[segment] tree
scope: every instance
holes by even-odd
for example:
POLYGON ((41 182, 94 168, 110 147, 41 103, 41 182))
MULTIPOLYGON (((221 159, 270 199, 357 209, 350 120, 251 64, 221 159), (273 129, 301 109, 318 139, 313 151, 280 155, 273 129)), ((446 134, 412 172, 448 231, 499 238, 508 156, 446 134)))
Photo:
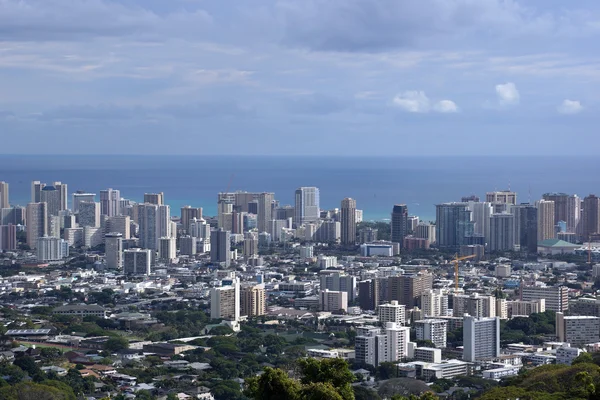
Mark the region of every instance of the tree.
POLYGON ((381 398, 378 394, 378 393, 373 390, 360 386, 353 386, 355 400, 380 400, 381 398))
POLYGON ((130 346, 128 340, 122 337, 110 337, 105 344, 105 350, 115 352, 121 350, 126 349, 130 346))
POLYGON ((574 365, 582 363, 594 363, 594 360, 591 354, 587 352, 583 352, 573 360, 571 365, 574 365))
POLYGON ((376 377, 380 380, 384 380, 393 378, 397 377, 397 365, 393 363, 389 362, 382 362, 377 368, 376 373, 376 377))
POLYGON ((222 325, 218 325, 220 326, 213 327, 210 331, 209 333, 212 335, 221 336, 228 335, 233 333, 233 331, 230 327, 222 325))
POLYGON ((247 386, 244 393, 247 397, 257 400, 276 400, 280 399, 293 400, 299 400, 301 387, 299 383, 288 376, 283 370, 274 368, 266 367, 262 375, 245 380, 247 386))
POLYGON ((29 382, 25 382, 10 386, 0 388, 0 399, 7 400, 75 400, 76 398, 74 392, 70 388, 60 389, 51 385, 33 383, 29 382))
MULTIPOLYGON (((302 359, 298 362, 304 377, 300 380, 304 385, 308 385, 316 383, 330 384, 339 394, 342 400, 354 400, 354 393, 351 384, 355 379, 346 361, 339 358, 329 359, 325 359, 320 361, 312 358, 302 359)), ((330 389, 323 386, 315 387, 312 389, 321 393, 330 389)))

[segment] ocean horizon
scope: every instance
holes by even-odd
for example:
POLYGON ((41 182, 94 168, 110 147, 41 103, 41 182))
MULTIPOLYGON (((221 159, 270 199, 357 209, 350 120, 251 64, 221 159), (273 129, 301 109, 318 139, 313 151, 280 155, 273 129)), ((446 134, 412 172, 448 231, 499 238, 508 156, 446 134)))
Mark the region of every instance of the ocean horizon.
POLYGON ((294 190, 301 186, 317 186, 320 190, 322 209, 339 208, 342 199, 349 196, 357 200, 357 208, 363 210, 365 220, 388 220, 393 204, 407 203, 410 215, 416 215, 425 220, 435 220, 435 204, 460 200, 464 196, 475 194, 483 200, 487 191, 511 189, 516 192, 518 202, 538 201, 545 192, 564 192, 584 197, 600 188, 600 176, 594 173, 600 165, 600 158, 592 156, 387 156, 326 156, 136 155, 0 155, 0 181, 9 182, 11 205, 26 205, 30 200, 30 183, 34 180, 50 183, 56 181, 67 183, 70 195, 79 190, 98 194, 100 190, 110 187, 121 190, 121 197, 141 202, 144 193, 164 191, 166 204, 171 205, 171 215, 179 215, 179 209, 185 205, 203 207, 205 215, 216 215, 217 193, 225 191, 274 192, 281 205, 294 204, 294 190))

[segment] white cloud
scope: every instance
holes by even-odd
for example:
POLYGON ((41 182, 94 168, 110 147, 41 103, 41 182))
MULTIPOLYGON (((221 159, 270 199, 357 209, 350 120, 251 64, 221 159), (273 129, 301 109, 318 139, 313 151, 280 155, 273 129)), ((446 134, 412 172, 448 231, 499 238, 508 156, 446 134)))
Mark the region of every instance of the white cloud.
POLYGON ((459 111, 456 103, 450 100, 442 100, 433 104, 423 91, 407 91, 395 96, 393 100, 393 104, 407 112, 416 113, 425 113, 432 111, 443 113, 453 113, 459 111))
POLYGON ((423 91, 407 91, 397 95, 393 100, 393 104, 407 112, 416 113, 424 113, 430 111, 430 102, 428 98, 423 91))
POLYGON ((495 88, 498 99, 499 104, 504 106, 507 105, 514 105, 519 104, 520 96, 515 84, 511 82, 508 82, 504 84, 498 84, 495 88))
POLYGON ((453 113, 458 112, 458 107, 455 102, 454 102, 450 100, 441 100, 433 106, 433 109, 438 112, 445 113, 453 113))
POLYGON ((576 100, 565 99, 557 108, 558 112, 562 114, 576 114, 582 111, 583 110, 583 106, 582 106, 580 101, 576 100))

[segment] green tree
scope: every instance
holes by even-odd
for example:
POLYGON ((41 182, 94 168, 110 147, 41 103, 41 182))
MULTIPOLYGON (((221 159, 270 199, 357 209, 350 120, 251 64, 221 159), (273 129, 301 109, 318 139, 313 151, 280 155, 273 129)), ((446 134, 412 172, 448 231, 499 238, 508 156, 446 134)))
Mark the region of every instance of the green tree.
POLYGON ((397 365, 393 363, 389 362, 382 362, 377 368, 376 373, 376 377, 380 380, 384 380, 393 378, 397 377, 397 365))
POLYGON ((110 337, 105 344, 105 350, 109 351, 114 352, 121 350, 126 349, 129 347, 129 342, 126 338, 122 337, 110 337))
MULTIPOLYGON (((301 381, 304 385, 308 385, 316 383, 330 384, 344 400, 354 400, 354 393, 351 384, 355 379, 355 377, 350 370, 347 362, 339 358, 329 359, 325 359, 320 361, 313 358, 308 358, 299 360, 299 365, 303 375, 301 381)), ((321 392, 330 389, 324 386, 313 387, 313 390, 321 392)))
POLYGON ((0 399, 7 400, 75 400, 76 398, 74 392, 70 388, 60 389, 51 385, 33 383, 29 382, 25 382, 10 386, 0 388, 0 399))
POLYGON ((572 365, 580 364, 581 363, 594 363, 594 360, 591 354, 587 352, 583 352, 572 361, 572 365))
POLYGON ((257 400, 277 400, 281 399, 290 400, 299 400, 301 387, 298 381, 290 378, 283 370, 274 368, 266 367, 262 375, 247 379, 244 394, 248 397, 257 400))

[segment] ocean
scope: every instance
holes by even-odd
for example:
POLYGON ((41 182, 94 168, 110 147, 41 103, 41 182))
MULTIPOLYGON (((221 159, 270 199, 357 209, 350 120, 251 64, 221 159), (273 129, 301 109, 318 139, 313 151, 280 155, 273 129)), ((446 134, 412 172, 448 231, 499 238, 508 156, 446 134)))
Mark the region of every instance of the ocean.
POLYGON ((30 201, 30 186, 32 179, 48 183, 55 181, 67 183, 70 194, 78 190, 95 193, 110 187, 121 190, 121 196, 140 202, 146 192, 165 192, 165 202, 171 206, 173 215, 179 215, 179 208, 185 205, 204 207, 204 215, 215 215, 217 193, 228 190, 261 191, 273 192, 282 205, 293 204, 295 188, 302 186, 315 186, 320 188, 321 208, 328 209, 339 207, 342 199, 349 196, 357 200, 357 208, 364 210, 364 220, 388 220, 393 204, 407 203, 410 215, 417 215, 424 220, 435 220, 435 203, 460 201, 461 197, 474 194, 484 199, 487 191, 510 189, 518 193, 518 202, 536 201, 545 192, 564 192, 583 196, 600 191, 600 157, 478 157, 453 157, 413 156, 408 157, 280 156, 212 156, 42 155, 1 155, 0 160, 0 180, 10 183, 10 203, 24 205, 30 201))

